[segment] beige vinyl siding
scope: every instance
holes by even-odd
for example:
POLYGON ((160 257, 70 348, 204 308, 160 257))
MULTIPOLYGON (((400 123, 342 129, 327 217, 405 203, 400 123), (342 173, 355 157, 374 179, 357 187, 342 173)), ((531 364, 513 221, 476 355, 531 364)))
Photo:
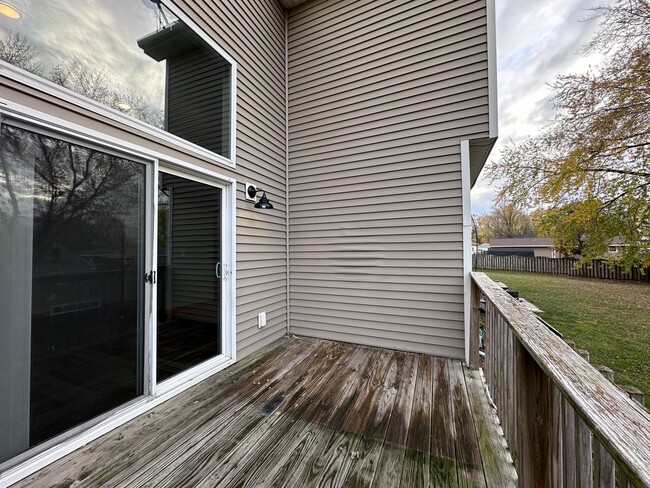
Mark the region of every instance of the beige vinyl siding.
POLYGON ((232 170, 195 156, 180 148, 129 128, 80 108, 0 76, 1 96, 20 104, 120 139, 149 148, 154 148, 172 157, 212 169, 237 180, 237 354, 240 359, 273 341, 286 333, 287 310, 286 281, 286 177, 285 116, 286 112, 285 89, 285 13, 275 0, 225 1, 179 0, 173 2, 237 62, 237 148, 236 169, 232 170), (262 213, 243 199, 243 185, 246 180, 268 190, 275 210, 262 213), (262 329, 256 329, 257 312, 267 311, 267 326, 262 329))
POLYGON ((460 358, 464 357, 463 274, 460 140, 488 137, 487 23, 485 2, 473 0, 438 1, 422 0, 328 0, 307 2, 290 11, 288 22, 289 61, 290 291, 291 333, 460 358))

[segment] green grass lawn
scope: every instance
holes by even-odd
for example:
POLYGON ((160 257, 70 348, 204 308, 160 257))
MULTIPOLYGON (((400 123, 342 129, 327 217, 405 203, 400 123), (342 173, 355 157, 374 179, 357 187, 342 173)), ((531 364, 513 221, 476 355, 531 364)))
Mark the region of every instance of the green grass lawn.
POLYGON ((645 405, 650 408, 650 285, 641 283, 613 281, 531 273, 500 271, 485 271, 493 280, 505 283, 508 287, 519 291, 521 296, 543 310, 540 316, 563 334, 565 339, 574 341, 577 348, 589 350, 591 363, 604 365, 614 370, 616 384, 634 385, 645 393, 645 405))

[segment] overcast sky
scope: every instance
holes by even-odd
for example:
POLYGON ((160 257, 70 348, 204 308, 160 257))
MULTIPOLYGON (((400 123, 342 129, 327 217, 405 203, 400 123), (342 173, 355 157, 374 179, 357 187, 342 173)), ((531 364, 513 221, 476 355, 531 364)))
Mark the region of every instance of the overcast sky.
MULTIPOLYGON (((550 99, 551 91, 548 85, 554 81, 558 75, 583 72, 591 65, 598 64, 598 55, 587 58, 580 53, 580 48, 590 40, 597 26, 596 22, 580 22, 591 16, 590 8, 609 3, 605 0, 496 0, 497 58, 499 113, 499 138, 489 160, 498 159, 500 149, 511 141, 518 142, 535 135, 552 120, 554 113, 550 99)), ((472 191, 472 214, 489 213, 494 195, 494 186, 481 175, 472 191)))

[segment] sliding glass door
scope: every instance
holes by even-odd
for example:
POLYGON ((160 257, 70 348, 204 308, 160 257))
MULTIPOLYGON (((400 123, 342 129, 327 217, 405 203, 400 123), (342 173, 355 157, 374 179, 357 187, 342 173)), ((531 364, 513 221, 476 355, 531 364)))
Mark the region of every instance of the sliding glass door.
POLYGON ((204 178, 195 179, 172 170, 157 172, 157 162, 126 155, 15 121, 0 124, 0 470, 21 458, 62 440, 66 436, 99 423, 104 416, 125 406, 183 385, 195 373, 207 374, 224 361, 223 352, 232 355, 232 334, 224 331, 222 308, 227 267, 222 266, 225 189, 204 178), (198 366, 186 376, 180 374, 198 366))
POLYGON ((216 187, 178 176, 161 172, 158 178, 158 222, 157 337, 157 381, 160 382, 222 353, 221 310, 221 190, 216 187))
POLYGON ((0 433, 0 462, 143 395, 144 347, 144 283, 142 278, 145 268, 145 165, 123 157, 3 123, 0 132, 0 433))

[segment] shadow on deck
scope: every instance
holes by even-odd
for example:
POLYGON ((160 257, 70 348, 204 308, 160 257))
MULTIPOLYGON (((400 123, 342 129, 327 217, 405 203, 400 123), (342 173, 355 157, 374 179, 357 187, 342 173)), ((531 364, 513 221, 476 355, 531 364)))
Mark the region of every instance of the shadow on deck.
POLYGON ((333 486, 421 487, 428 486, 515 486, 516 476, 477 372, 464 368, 460 361, 313 339, 285 339, 216 375, 27 478, 14 486, 171 486, 285 486, 290 487, 333 486))

